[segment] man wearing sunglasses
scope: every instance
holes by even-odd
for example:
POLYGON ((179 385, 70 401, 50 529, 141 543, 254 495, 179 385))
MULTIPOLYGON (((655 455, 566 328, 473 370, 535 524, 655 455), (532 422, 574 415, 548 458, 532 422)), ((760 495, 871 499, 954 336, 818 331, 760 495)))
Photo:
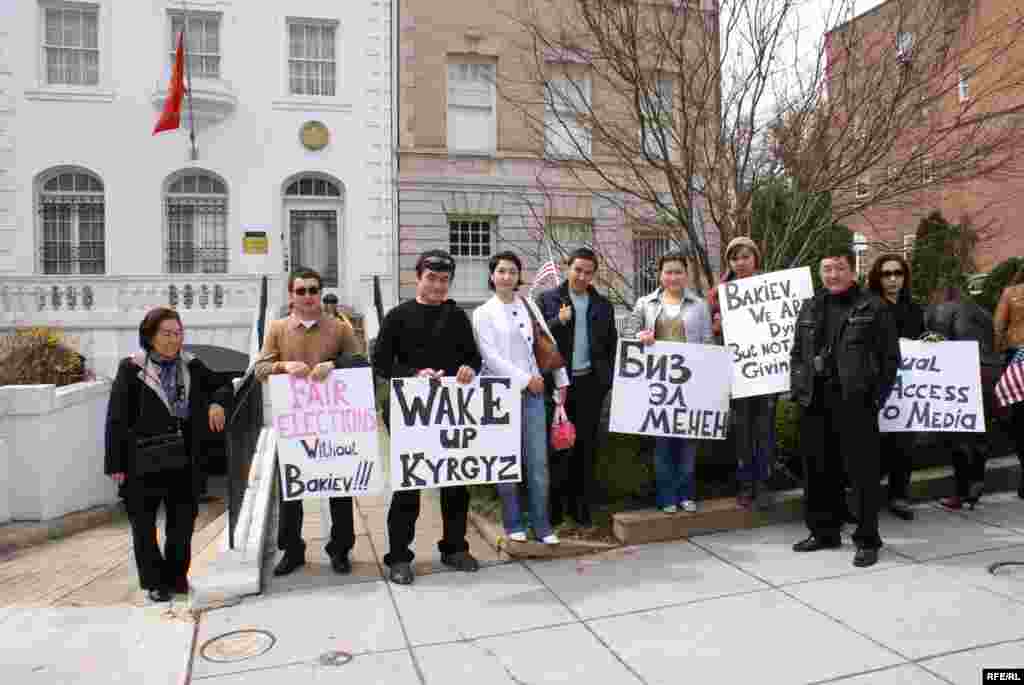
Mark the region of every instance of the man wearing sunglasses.
MULTIPOLYGON (((287 374, 319 382, 324 380, 334 368, 334 361, 340 354, 357 352, 358 346, 352 326, 346 321, 323 314, 320 301, 321 277, 315 270, 301 268, 291 273, 288 284, 290 312, 289 316, 271 322, 265 337, 260 359, 255 368, 256 379, 262 381, 274 374, 287 374)), ((273 571, 275 576, 287 575, 305 564, 305 543, 301 536, 303 513, 302 500, 282 501, 279 506, 278 548, 285 553, 273 571)), ((349 553, 355 542, 352 501, 349 497, 329 498, 332 523, 330 540, 326 548, 334 571, 343 575, 351 572, 349 553)))
MULTIPOLYGON (((924 309, 911 298, 911 277, 909 265, 902 255, 892 253, 880 255, 874 262, 868 276, 868 288, 885 302, 897 326, 899 337, 914 340, 918 339, 924 331, 924 309)), ((894 515, 904 520, 914 520, 914 511, 910 507, 908 497, 909 486, 912 470, 912 448, 916 433, 906 432, 890 432, 881 435, 882 470, 889 473, 888 498, 888 509, 894 515)))
MULTIPOLYGON (((482 362, 469 318, 448 296, 451 280, 455 274, 455 260, 444 250, 429 250, 420 255, 416 264, 416 297, 391 309, 384 318, 378 335, 373 358, 374 374, 385 379, 408 377, 437 378, 454 376, 459 383, 470 383, 479 372, 482 362)), ((420 508, 420 490, 394 492, 388 514, 389 551, 384 558, 391 582, 407 585, 414 581, 412 544, 420 508)), ((470 554, 466 537, 469 501, 469 491, 464 485, 441 488, 440 496, 443 525, 442 538, 438 544, 442 563, 458 571, 473 572, 479 569, 478 561, 470 554)))

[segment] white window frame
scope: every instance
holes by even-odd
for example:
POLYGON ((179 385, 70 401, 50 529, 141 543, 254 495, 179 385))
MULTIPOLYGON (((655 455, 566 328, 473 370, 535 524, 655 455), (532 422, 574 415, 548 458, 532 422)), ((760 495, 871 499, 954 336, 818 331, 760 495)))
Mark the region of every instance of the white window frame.
POLYGON ((37 272, 42 275, 101 275, 106 273, 107 257, 105 195, 105 184, 100 176, 86 169, 75 167, 65 167, 51 170, 41 176, 36 189, 37 213, 37 272), (58 259, 58 263, 67 262, 68 270, 46 271, 48 260, 44 258, 47 250, 46 231, 46 210, 47 206, 70 206, 69 229, 67 244, 68 256, 66 260, 58 259), (82 206, 100 207, 101 217, 99 271, 82 271, 82 216, 79 210, 82 206), (45 185, 64 176, 71 176, 72 187, 48 191, 45 185), (79 188, 77 184, 82 174, 100 185, 100 189, 88 188, 79 188))
MULTIPOLYGON (((41 80, 46 87, 96 88, 100 83, 102 67, 101 62, 100 29, 101 14, 99 6, 94 4, 61 2, 62 3, 41 3, 40 8, 40 24, 41 80), (80 67, 78 71, 81 79, 76 81, 50 80, 49 54, 52 50, 78 53, 80 67), (64 39, 65 15, 78 15, 79 31, 79 45, 70 45, 63 40, 57 43, 49 43, 48 20, 49 15, 56 12, 60 14, 60 27, 64 39), (84 22, 87 15, 91 15, 95 24, 95 43, 93 47, 86 46, 84 22), (86 70, 84 57, 88 54, 95 54, 95 80, 86 80, 86 70)), ((68 73, 63 68, 61 73, 68 73)))
POLYGON ((853 238, 853 248, 855 259, 855 273, 858 278, 864 277, 868 270, 868 262, 867 258, 869 249, 868 241, 865 235, 859 232, 855 232, 853 238))
POLYGON ((447 218, 449 251, 456 261, 456 273, 451 286, 452 297, 463 304, 486 301, 491 296, 487 286, 488 262, 494 250, 498 216, 485 214, 475 215, 449 214, 447 218), (470 236, 474 230, 479 232, 481 224, 486 224, 487 240, 475 242, 478 247, 474 250, 474 244, 470 239, 463 248, 462 241, 457 242, 452 238, 458 229, 460 239, 463 234, 470 236))
POLYGON ((287 270, 290 271, 299 266, 312 266, 308 264, 300 264, 292 248, 292 212, 334 212, 336 233, 335 269, 332 273, 330 269, 331 260, 328 259, 329 268, 321 273, 324 279, 323 286, 326 291, 332 292, 344 300, 345 296, 343 275, 345 271, 342 259, 344 251, 346 188, 340 181, 332 176, 316 172, 304 172, 289 178, 282 187, 283 224, 286 228, 287 238, 283 247, 286 251, 287 270), (299 183, 298 193, 291 193, 292 185, 299 183))
POLYGON ((870 195, 871 175, 864 173, 858 179, 855 188, 855 199, 867 199, 870 195))
POLYGON ((904 234, 902 238, 904 259, 909 260, 912 258, 913 246, 916 239, 916 234, 911 233, 909 234, 904 234))
POLYGON ((958 99, 960 103, 967 103, 970 99, 970 81, 971 71, 969 67, 961 67, 958 72, 958 83, 957 85, 958 99))
POLYGON ((471 153, 493 155, 497 149, 497 116, 496 79, 497 65, 493 60, 458 57, 451 56, 447 62, 446 81, 447 146, 450 153, 471 153), (486 139, 478 146, 460 139, 458 122, 461 114, 479 116, 486 119, 486 139), (470 74, 470 79, 456 78, 456 74, 470 74))
MULTIPOLYGON (((191 49, 192 39, 186 31, 186 74, 190 79, 209 80, 223 80, 224 71, 223 14, 219 12, 190 10, 187 15, 190 22, 203 21, 216 21, 216 52, 208 52, 191 49), (207 70, 196 70, 196 63, 205 64, 205 60, 216 58, 217 70, 214 75, 207 70)), ((177 32, 174 27, 177 20, 184 22, 185 13, 179 9, 170 9, 167 13, 167 63, 172 70, 175 57, 177 44, 177 32)))
MULTIPOLYGON (((161 197, 164 228, 162 244, 164 274, 195 274, 228 273, 230 269, 229 231, 230 209, 230 190, 223 178, 212 172, 199 168, 190 168, 177 171, 166 179, 161 197), (211 242, 209 232, 212 227, 199 221, 193 225, 193 253, 187 261, 193 265, 190 271, 173 269, 171 244, 172 226, 171 206, 174 199, 181 206, 193 205, 213 207, 219 205, 219 210, 194 213, 205 217, 209 215, 220 216, 219 220, 215 219, 212 228, 215 234, 211 242), (171 193, 171 188, 181 179, 188 176, 207 177, 223 186, 224 192, 191 192, 171 193), (216 251, 205 257, 201 250, 220 251, 224 257, 216 257, 216 251)), ((181 258, 178 262, 186 262, 181 258)))
POLYGON ((36 56, 35 74, 30 77, 30 86, 24 90, 26 100, 45 101, 110 102, 116 97, 111 88, 111 57, 110 30, 111 0, 87 0, 80 2, 64 0, 24 0, 26 4, 35 1, 35 43, 32 47, 36 56), (95 83, 81 84, 48 83, 46 40, 46 10, 63 10, 95 12, 97 20, 97 79, 95 83))
MULTIPOLYGON (((299 17, 287 17, 285 21, 285 91, 289 96, 309 98, 337 98, 339 86, 339 65, 340 61, 339 48, 339 21, 330 19, 299 17), (308 30, 330 31, 331 56, 311 57, 307 56, 297 57, 292 54, 292 29, 301 26, 305 31, 305 37, 308 41, 308 30), (299 92, 295 90, 292 75, 293 63, 301 63, 307 67, 316 67, 319 72, 318 85, 320 92, 299 92), (324 76, 326 70, 332 71, 330 77, 324 76)), ((308 77, 304 80, 308 83, 308 77)))
MULTIPOLYGON (((663 75, 657 77, 654 82, 655 92, 653 96, 659 111, 648 113, 644 110, 648 109, 643 97, 640 102, 640 116, 646 119, 659 119, 659 127, 668 129, 665 135, 668 151, 668 156, 672 157, 674 153, 674 138, 671 132, 675 120, 674 112, 675 81, 671 76, 663 75)), ((645 150, 648 156, 654 159, 664 159, 653 131, 641 126, 640 139, 642 154, 645 150)))
POLYGON ((548 79, 544 85, 545 116, 544 125, 544 146, 545 156, 555 159, 580 159, 592 155, 592 135, 587 126, 579 121, 580 117, 588 117, 592 107, 592 81, 589 75, 581 77, 572 77, 562 72, 556 77, 548 79))
POLYGON ((896 36, 896 41, 895 50, 897 60, 901 62, 909 62, 912 56, 915 37, 912 32, 904 31, 899 31, 896 36))
POLYGON ((934 182, 935 178, 934 169, 934 165, 932 161, 929 157, 924 157, 921 162, 921 182, 924 184, 930 184, 934 182))

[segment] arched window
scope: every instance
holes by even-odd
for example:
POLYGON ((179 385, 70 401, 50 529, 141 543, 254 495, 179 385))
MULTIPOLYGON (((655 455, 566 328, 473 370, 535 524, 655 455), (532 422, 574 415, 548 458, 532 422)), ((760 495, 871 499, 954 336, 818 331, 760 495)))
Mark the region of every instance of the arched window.
POLYGON ((165 270, 169 273, 226 273, 228 269, 227 226, 227 191, 224 182, 212 174, 198 170, 181 173, 170 182, 165 193, 166 219, 167 230, 166 235, 165 270))
POLYGON ((40 269, 43 274, 103 274, 105 270, 104 189, 102 181, 92 173, 82 170, 66 170, 44 177, 39 189, 38 206, 41 220, 40 269))
POLYGON ((291 268, 302 266, 313 268, 321 274, 324 287, 337 288, 339 284, 338 269, 339 235, 338 229, 342 190, 340 184, 329 178, 313 174, 305 174, 294 179, 286 185, 284 195, 290 239, 289 244, 291 268))

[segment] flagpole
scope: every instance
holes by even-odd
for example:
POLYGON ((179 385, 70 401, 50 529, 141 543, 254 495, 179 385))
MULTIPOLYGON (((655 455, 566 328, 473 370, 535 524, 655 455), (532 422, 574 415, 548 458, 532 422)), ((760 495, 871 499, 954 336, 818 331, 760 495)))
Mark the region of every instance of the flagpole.
POLYGON ((183 54, 189 110, 189 135, 191 146, 190 157, 193 161, 198 159, 198 155, 196 143, 192 91, 191 72, 188 58, 187 35, 189 20, 187 2, 183 0, 183 7, 184 19, 182 36, 183 54))

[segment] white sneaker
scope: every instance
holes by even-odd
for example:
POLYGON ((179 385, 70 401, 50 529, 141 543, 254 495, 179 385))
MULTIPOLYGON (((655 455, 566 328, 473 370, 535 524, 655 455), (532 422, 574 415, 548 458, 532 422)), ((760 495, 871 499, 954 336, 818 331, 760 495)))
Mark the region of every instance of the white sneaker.
POLYGON ((666 505, 668 506, 661 507, 660 510, 662 513, 669 514, 674 514, 678 512, 677 506, 673 505, 666 505))
POLYGON ((516 532, 508 534, 508 539, 511 541, 523 543, 527 542, 527 536, 525 532, 516 532))
POLYGON ((697 503, 692 500, 684 500, 681 504, 682 510, 688 513, 693 513, 697 511, 697 503))
POLYGON ((560 540, 556 534, 552 533, 542 538, 542 542, 547 545, 556 545, 560 544, 560 540))

